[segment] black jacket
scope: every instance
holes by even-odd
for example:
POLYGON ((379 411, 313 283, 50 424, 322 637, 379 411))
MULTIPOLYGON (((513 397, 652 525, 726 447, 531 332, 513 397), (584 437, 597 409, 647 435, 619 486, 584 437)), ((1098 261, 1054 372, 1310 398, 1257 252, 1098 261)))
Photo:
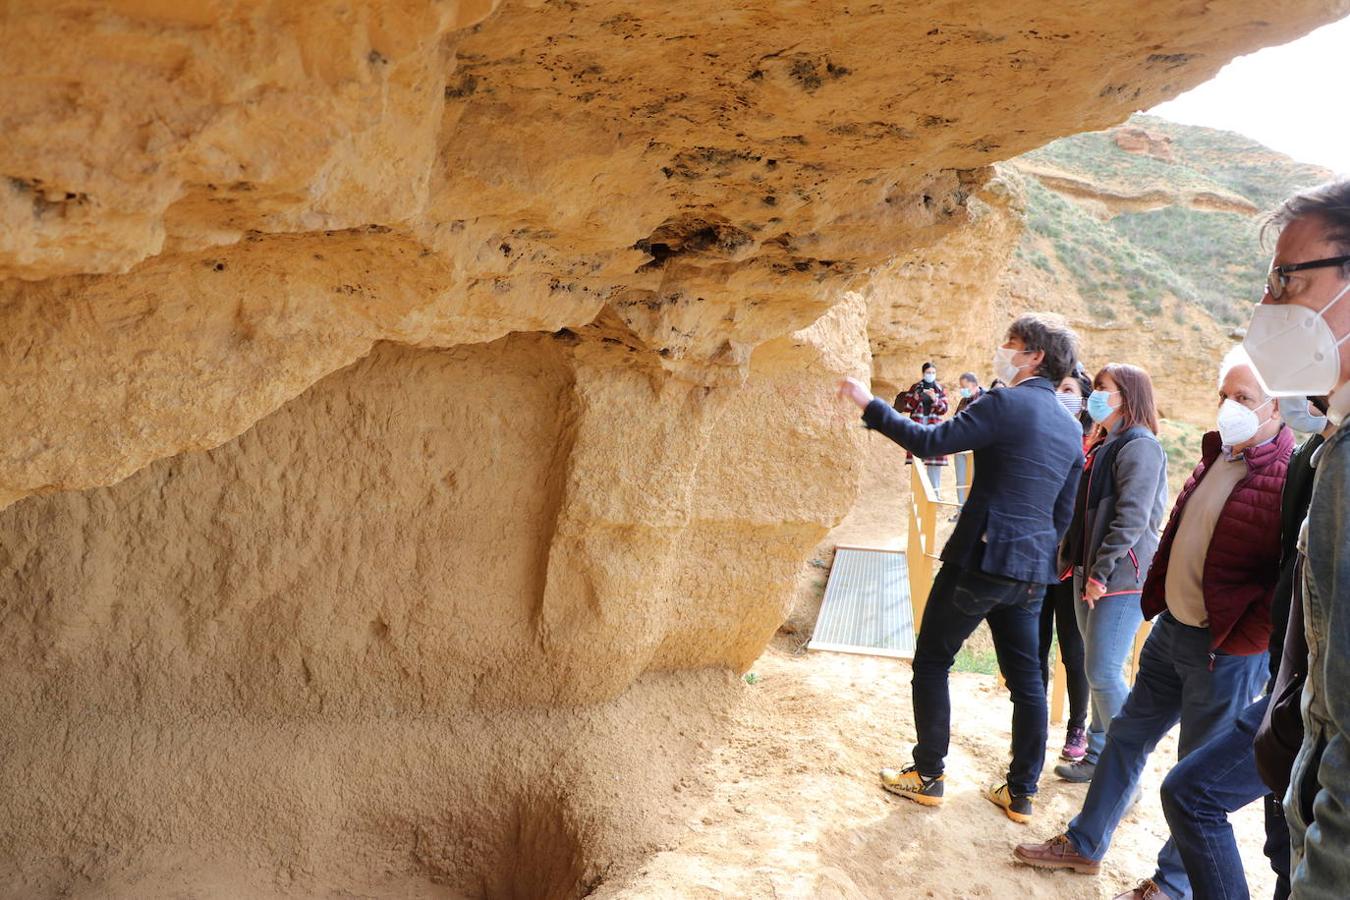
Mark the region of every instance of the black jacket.
POLYGON ((1272 601, 1271 616, 1270 664, 1272 675, 1268 690, 1271 699, 1255 738, 1256 763, 1263 781, 1280 797, 1288 787, 1292 768, 1304 737, 1301 702, 1308 666, 1308 647, 1303 626, 1301 582, 1302 571, 1297 552, 1297 538, 1310 504, 1315 471, 1311 463, 1313 454, 1325 439, 1315 434, 1296 449, 1289 463, 1281 508, 1282 534, 1282 558, 1280 574, 1272 601))
POLYGON ((974 480, 954 531, 943 550, 942 561, 1016 581, 1049 584, 1057 582, 1056 559, 1058 545, 1071 519, 1074 499, 1083 464, 1081 429, 1077 420, 1058 403, 1051 382, 1038 376, 1013 387, 993 390, 949 420, 935 426, 921 426, 896 413, 888 403, 875 397, 863 412, 864 422, 915 454, 925 458, 969 450, 974 450, 974 480))

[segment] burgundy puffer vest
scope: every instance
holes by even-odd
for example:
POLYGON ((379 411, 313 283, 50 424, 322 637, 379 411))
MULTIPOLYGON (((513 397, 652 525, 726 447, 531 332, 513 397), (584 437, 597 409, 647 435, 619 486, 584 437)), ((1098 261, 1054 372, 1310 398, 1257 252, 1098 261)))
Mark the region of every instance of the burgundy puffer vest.
MULTIPOLYGON (((1250 655, 1267 651, 1271 632, 1270 606, 1280 567, 1280 507, 1288 463, 1294 447, 1293 432, 1283 425, 1274 441, 1245 451, 1249 472, 1233 489, 1219 517, 1204 562, 1202 585, 1211 636, 1210 650, 1236 655, 1250 655)), ((1173 540, 1187 502, 1222 449, 1218 432, 1207 433, 1203 438, 1201 460, 1183 488, 1165 528, 1142 591, 1141 602, 1145 617, 1150 619, 1166 609, 1165 585, 1173 540)))

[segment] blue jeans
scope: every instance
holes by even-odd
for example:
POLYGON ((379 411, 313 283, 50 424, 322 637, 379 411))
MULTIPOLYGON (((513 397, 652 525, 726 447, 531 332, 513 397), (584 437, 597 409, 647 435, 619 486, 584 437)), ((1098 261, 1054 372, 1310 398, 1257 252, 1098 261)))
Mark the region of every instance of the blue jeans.
MULTIPOLYGON (((1138 677, 1120 712, 1112 722, 1082 809, 1067 828, 1069 839, 1080 854, 1095 861, 1104 858, 1115 829, 1128 807, 1150 752, 1174 725, 1180 722, 1179 757, 1184 758, 1215 735, 1228 730, 1240 712, 1250 704, 1262 688, 1267 674, 1267 653, 1248 656, 1209 655, 1209 630, 1181 625, 1167 613, 1162 614, 1142 649, 1138 677)), ((1186 900, 1190 895, 1190 885, 1177 847, 1170 838, 1160 852, 1153 880, 1172 900, 1186 900)))
POLYGON ((917 739, 912 758, 919 772, 927 777, 942 774, 950 740, 950 699, 947 677, 958 650, 982 620, 989 623, 999 664, 1010 691, 1013 704, 1012 731, 1013 758, 1006 780, 1013 795, 1034 795, 1044 761, 1048 724, 1048 711, 1038 656, 1038 624, 1044 585, 1010 581, 945 563, 933 582, 918 635, 913 664, 912 697, 917 739))
POLYGON ((930 482, 936 494, 940 496, 941 482, 941 476, 944 467, 940 465, 925 465, 930 482))
POLYGON ((1123 669, 1143 620, 1139 593, 1123 594, 1101 598, 1091 610, 1082 599, 1084 582, 1081 571, 1076 571, 1073 579, 1076 601, 1075 610, 1084 646, 1084 665, 1090 692, 1091 719, 1088 730, 1088 747, 1084 761, 1096 764, 1106 741, 1106 732, 1112 720, 1120 711, 1130 691, 1123 669))
POLYGON ((965 453, 958 453, 953 457, 956 483, 956 497, 959 504, 965 503, 969 487, 967 457, 965 453))
POLYGON ((1196 900, 1231 900, 1250 897, 1243 865, 1227 815, 1269 794, 1256 768, 1254 737, 1270 699, 1267 695, 1243 710, 1234 723, 1183 759, 1168 773, 1161 786, 1162 807, 1196 900))

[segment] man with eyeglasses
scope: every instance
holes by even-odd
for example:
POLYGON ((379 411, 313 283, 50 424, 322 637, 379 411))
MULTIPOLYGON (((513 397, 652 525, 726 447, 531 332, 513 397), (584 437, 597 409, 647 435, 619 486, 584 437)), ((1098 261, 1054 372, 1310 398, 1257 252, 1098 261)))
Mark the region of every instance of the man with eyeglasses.
MULTIPOLYGON (((1303 739, 1283 802, 1291 839, 1291 896, 1313 900, 1347 897, 1350 886, 1350 431, 1338 427, 1311 459, 1315 470, 1312 498, 1296 542, 1302 565, 1302 607, 1308 652, 1302 702, 1303 739)), ((1329 396, 1327 420, 1340 427, 1350 408, 1350 268, 1350 181, 1333 182, 1285 201, 1271 221, 1280 232, 1262 303, 1254 312, 1244 344, 1269 391, 1276 396, 1329 396)), ((1286 655, 1280 669, 1300 663, 1286 655)))

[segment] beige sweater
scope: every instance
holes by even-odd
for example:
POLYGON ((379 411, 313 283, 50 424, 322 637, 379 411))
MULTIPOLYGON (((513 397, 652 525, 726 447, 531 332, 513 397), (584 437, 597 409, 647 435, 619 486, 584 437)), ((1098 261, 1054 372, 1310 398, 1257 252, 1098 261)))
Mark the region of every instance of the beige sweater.
POLYGON ((1165 586, 1165 595, 1168 609, 1175 619, 1185 625, 1203 627, 1209 625, 1202 586, 1205 562, 1216 524, 1232 491, 1247 473, 1246 459, 1229 460, 1220 455, 1186 502, 1172 546, 1165 586))

